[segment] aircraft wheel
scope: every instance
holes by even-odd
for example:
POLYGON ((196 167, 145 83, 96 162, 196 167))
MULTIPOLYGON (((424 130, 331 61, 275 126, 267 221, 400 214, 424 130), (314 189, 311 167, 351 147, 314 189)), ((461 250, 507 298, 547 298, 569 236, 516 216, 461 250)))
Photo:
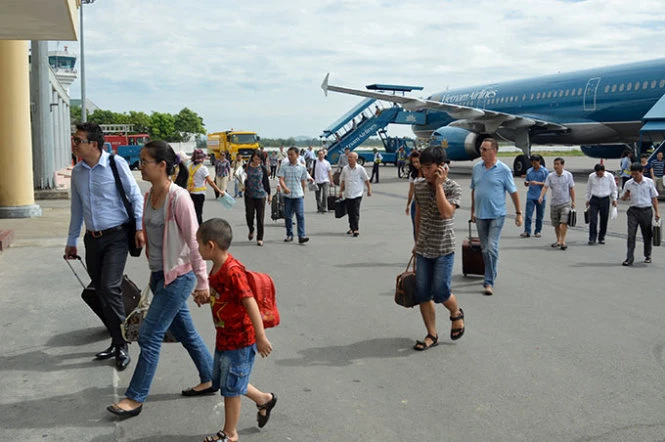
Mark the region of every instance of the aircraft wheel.
POLYGON ((365 159, 363 157, 359 157, 357 161, 361 166, 364 166, 365 162, 365 159))
POLYGON ((528 158, 524 155, 520 155, 515 158, 513 166, 513 170, 514 176, 520 176, 525 175, 527 170, 528 170, 529 164, 528 158))

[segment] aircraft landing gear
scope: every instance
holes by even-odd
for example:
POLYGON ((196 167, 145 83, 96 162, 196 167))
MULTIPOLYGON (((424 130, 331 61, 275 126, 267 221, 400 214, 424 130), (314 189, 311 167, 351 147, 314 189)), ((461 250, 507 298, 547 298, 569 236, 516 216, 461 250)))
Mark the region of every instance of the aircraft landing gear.
POLYGON ((525 175, 529 167, 529 158, 525 155, 518 155, 514 161, 513 168, 513 172, 514 176, 521 176, 525 175))

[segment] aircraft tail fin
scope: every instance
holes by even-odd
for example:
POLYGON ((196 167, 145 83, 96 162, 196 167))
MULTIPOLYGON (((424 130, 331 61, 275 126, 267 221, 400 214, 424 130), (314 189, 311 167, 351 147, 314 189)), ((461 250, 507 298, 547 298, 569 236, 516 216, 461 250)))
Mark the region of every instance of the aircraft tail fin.
POLYGON ((321 85, 321 87, 323 90, 326 97, 327 97, 328 87, 329 73, 327 73, 321 85))

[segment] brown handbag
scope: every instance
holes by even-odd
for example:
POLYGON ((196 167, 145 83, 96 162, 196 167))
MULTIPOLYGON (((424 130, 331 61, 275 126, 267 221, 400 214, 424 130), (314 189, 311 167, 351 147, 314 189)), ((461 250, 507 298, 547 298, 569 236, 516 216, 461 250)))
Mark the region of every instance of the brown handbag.
POLYGON ((396 290, 394 300, 399 305, 407 308, 411 308, 418 304, 415 297, 416 285, 415 254, 413 254, 410 259, 407 265, 406 271, 398 275, 396 279, 396 290))

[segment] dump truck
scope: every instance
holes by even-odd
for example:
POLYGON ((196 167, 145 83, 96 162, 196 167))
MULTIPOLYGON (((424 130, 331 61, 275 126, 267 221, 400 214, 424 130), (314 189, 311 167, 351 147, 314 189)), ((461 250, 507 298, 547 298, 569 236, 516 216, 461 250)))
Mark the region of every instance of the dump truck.
POLYGON ((246 158, 250 156, 255 150, 259 149, 259 142, 260 138, 255 132, 243 131, 237 131, 232 129, 228 131, 218 132, 208 134, 207 146, 211 164, 214 164, 219 158, 221 152, 226 153, 227 159, 234 160, 238 154, 246 158))

